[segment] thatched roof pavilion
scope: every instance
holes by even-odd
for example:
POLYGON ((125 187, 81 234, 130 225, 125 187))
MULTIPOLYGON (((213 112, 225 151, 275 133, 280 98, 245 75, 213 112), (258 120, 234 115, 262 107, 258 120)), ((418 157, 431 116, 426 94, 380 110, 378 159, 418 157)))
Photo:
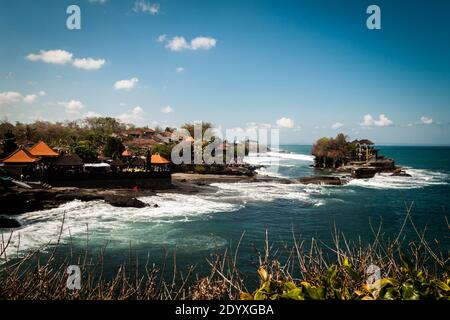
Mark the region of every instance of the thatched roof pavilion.
POLYGON ((6 164, 13 164, 11 165, 18 164, 16 165, 32 164, 37 162, 41 160, 39 157, 33 155, 28 151, 22 147, 18 149, 10 155, 1 161, 2 162, 6 164))
POLYGON ((131 157, 133 156, 133 152, 131 150, 127 149, 126 149, 122 152, 121 156, 124 157, 131 157))
POLYGON ((60 167, 82 167, 84 163, 83 162, 81 158, 76 154, 71 154, 73 155, 64 155, 58 159, 54 162, 53 161, 53 166, 60 167))
POLYGON ((29 153, 36 157, 51 158, 59 157, 60 155, 46 144, 43 140, 39 141, 39 142, 29 149, 29 153))
POLYGON ((171 162, 163 157, 158 153, 156 153, 151 156, 151 164, 154 165, 166 165, 171 163, 171 162))

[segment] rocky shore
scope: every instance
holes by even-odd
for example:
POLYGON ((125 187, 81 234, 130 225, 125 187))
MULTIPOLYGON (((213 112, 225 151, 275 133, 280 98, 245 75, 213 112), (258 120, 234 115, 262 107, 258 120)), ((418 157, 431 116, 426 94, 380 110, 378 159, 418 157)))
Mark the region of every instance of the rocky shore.
MULTIPOLYGON (((107 189, 94 189, 70 188, 34 189, 28 189, 12 188, 0 193, 0 228, 15 228, 21 226, 12 216, 28 212, 51 209, 74 200, 85 201, 104 201, 112 206, 141 208, 146 207, 154 207, 158 205, 141 202, 138 198, 156 195, 158 192, 187 194, 210 193, 216 192, 217 188, 211 184, 218 183, 232 183, 271 182, 290 184, 310 184, 339 186, 347 183, 351 178, 350 176, 322 175, 289 179, 257 175, 206 174, 192 173, 174 173, 172 177, 172 185, 170 189, 157 190, 107 189)), ((392 174, 396 176, 411 176, 398 167, 392 174)))

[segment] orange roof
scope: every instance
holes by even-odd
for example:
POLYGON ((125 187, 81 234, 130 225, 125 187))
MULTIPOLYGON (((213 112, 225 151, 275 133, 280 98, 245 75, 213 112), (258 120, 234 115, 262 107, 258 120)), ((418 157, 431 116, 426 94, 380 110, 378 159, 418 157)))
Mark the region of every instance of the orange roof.
POLYGON ((132 151, 131 151, 128 149, 127 149, 123 151, 121 155, 124 157, 131 157, 133 155, 132 151))
POLYGON ((4 163, 32 163, 36 162, 40 160, 41 159, 31 154, 25 149, 21 147, 20 148, 6 158, 1 161, 4 163))
POLYGON ((170 164, 170 161, 159 155, 159 153, 155 153, 155 154, 151 156, 151 164, 170 164))
POLYGON ((44 157, 57 157, 60 155, 52 149, 42 140, 29 149, 29 153, 33 155, 33 156, 44 157))

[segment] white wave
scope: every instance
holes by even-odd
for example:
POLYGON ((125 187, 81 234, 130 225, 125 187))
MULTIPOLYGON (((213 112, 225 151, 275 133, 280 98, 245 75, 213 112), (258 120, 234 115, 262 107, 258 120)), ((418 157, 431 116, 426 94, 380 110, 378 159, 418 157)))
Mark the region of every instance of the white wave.
POLYGON ((314 156, 310 155, 293 153, 273 152, 274 151, 260 154, 252 153, 248 156, 244 158, 244 162, 254 165, 276 165, 283 161, 290 160, 294 160, 310 162, 314 161, 314 156))
POLYGON ((22 252, 26 250, 44 248, 57 242, 64 216, 64 223, 61 235, 62 242, 67 242, 72 236, 74 241, 82 243, 88 237, 94 243, 104 243, 110 240, 114 241, 114 246, 129 246, 130 240, 134 243, 145 242, 161 241, 160 237, 156 238, 152 229, 178 222, 186 222, 206 218, 211 214, 219 212, 232 212, 240 209, 242 205, 234 203, 220 202, 216 201, 212 198, 205 198, 198 195, 184 195, 168 193, 162 193, 155 196, 139 198, 144 202, 158 205, 158 207, 151 206, 143 208, 120 208, 114 207, 102 201, 83 202, 76 200, 54 209, 27 213, 19 217, 22 227, 14 232, 6 254, 15 253, 18 249, 22 252))
POLYGON ((314 156, 310 155, 293 153, 289 153, 273 152, 267 152, 268 155, 272 157, 277 157, 283 159, 289 159, 296 160, 307 161, 311 162, 314 161, 314 156))
POLYGON ((326 192, 326 189, 318 186, 313 193, 308 185, 306 186, 298 184, 286 184, 266 182, 256 182, 254 183, 220 183, 212 184, 219 189, 215 196, 219 196, 222 200, 245 203, 252 202, 271 202, 277 199, 294 200, 310 205, 316 205, 323 204, 323 200, 313 198, 318 195, 326 192))
POLYGON ((411 175, 411 177, 393 176, 389 173, 376 174, 372 179, 353 179, 347 184, 350 186, 356 186, 375 189, 412 189, 435 185, 444 185, 448 184, 448 175, 445 173, 437 172, 429 170, 421 169, 405 168, 407 173, 411 175))
POLYGON ((279 170, 279 166, 267 166, 265 167, 260 168, 256 170, 255 170, 258 175, 260 175, 277 178, 287 178, 287 176, 283 175, 278 172, 279 170))

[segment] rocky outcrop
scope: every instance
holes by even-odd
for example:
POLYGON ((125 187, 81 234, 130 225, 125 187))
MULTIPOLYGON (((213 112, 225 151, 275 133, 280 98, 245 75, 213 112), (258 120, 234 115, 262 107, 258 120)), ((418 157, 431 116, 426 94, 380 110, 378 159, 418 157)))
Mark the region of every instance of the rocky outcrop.
POLYGON ((305 177, 297 179, 297 181, 303 184, 308 184, 327 185, 341 185, 344 183, 342 179, 338 177, 330 176, 314 176, 310 177, 305 177))
POLYGON ((9 218, 4 217, 0 217, 0 229, 4 229, 17 228, 21 226, 21 225, 17 220, 9 218))
POLYGON ((149 206, 149 205, 139 200, 134 197, 126 196, 119 196, 115 195, 113 196, 107 196, 103 199, 111 205, 117 207, 124 207, 143 208, 149 206))
POLYGON ((364 179, 373 178, 378 171, 379 173, 379 170, 377 168, 373 167, 361 167, 357 168, 353 168, 351 172, 352 178, 360 179, 364 179))
POLYGON ((406 172, 407 171, 400 169, 402 168, 399 168, 395 170, 394 171, 391 175, 392 176, 409 177, 413 177, 411 175, 406 172))
POLYGON ((149 205, 137 199, 139 196, 148 196, 155 193, 150 190, 132 192, 128 190, 114 191, 73 189, 55 189, 49 190, 10 190, 9 192, 0 194, 0 202, 1 214, 8 215, 15 215, 23 213, 55 208, 65 203, 76 200, 88 202, 102 200, 116 207, 128 207, 141 208, 149 206, 149 205))

